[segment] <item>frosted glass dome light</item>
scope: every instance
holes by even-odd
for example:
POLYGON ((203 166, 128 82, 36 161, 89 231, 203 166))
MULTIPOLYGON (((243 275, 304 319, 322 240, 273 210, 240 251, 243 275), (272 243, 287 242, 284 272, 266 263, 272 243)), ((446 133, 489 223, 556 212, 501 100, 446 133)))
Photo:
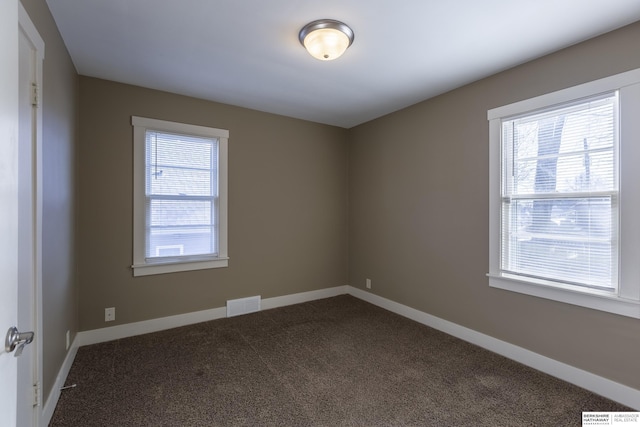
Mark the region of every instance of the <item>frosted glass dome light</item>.
POLYGON ((300 30, 299 39, 301 43, 313 57, 323 61, 333 60, 341 56, 353 42, 354 38, 354 33, 347 25, 339 21, 326 19, 311 22, 306 25, 300 30))

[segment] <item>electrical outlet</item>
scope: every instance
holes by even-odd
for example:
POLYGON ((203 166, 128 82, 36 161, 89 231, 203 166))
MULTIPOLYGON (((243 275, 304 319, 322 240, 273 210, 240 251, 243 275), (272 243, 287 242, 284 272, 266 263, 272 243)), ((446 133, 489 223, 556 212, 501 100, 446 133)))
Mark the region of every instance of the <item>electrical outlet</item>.
POLYGON ((115 307, 110 307, 112 308, 105 308, 105 322, 114 321, 115 319, 115 307))
POLYGON ((70 344, 70 332, 68 329, 66 332, 66 350, 69 350, 70 344))
POLYGON ((371 289, 372 286, 371 279, 368 279, 367 277, 366 282, 366 287, 367 289, 371 289))

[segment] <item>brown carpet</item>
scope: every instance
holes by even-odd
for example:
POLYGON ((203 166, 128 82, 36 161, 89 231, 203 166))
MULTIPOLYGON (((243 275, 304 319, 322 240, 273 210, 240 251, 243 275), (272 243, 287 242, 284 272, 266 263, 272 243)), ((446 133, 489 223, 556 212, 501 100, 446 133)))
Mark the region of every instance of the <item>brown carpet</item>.
POLYGON ((63 391, 50 426, 502 426, 581 426, 581 411, 629 411, 626 407, 435 330, 349 296, 340 296, 237 317, 222 319, 199 324, 80 348, 67 380, 67 385, 76 383, 77 387, 63 391))

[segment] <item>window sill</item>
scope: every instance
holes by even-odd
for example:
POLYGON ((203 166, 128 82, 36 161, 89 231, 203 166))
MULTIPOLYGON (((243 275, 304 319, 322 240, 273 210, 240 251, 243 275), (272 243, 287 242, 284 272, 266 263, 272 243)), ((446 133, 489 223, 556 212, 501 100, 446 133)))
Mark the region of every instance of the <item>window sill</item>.
POLYGON ((187 271, 208 269, 228 267, 228 262, 229 258, 218 258, 214 259, 177 262, 154 263, 140 264, 132 265, 133 273, 134 277, 141 276, 162 274, 187 271))
POLYGON ((542 282, 526 281, 511 276, 496 274, 488 274, 490 286, 496 288, 520 293, 579 306, 593 309, 629 317, 640 319, 640 301, 633 300, 622 298, 616 295, 596 290, 591 291, 579 290, 575 290, 568 286, 564 288, 556 286, 546 285, 542 282))

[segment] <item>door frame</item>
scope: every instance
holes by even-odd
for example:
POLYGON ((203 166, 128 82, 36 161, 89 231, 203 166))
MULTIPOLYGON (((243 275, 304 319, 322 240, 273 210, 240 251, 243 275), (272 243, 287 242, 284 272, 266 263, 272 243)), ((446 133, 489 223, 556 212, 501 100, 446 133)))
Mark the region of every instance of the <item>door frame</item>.
MULTIPOLYGON (((43 395, 42 391, 43 371, 43 357, 42 286, 42 209, 43 205, 42 156, 42 133, 43 123, 42 119, 43 65, 45 46, 44 42, 21 2, 19 2, 18 27, 20 31, 31 45, 31 61, 34 68, 31 78, 35 84, 35 90, 32 95, 35 99, 36 106, 32 109, 31 122, 31 159, 28 172, 31 178, 31 194, 27 196, 31 200, 30 207, 33 222, 30 227, 30 233, 32 249, 30 262, 31 268, 30 276, 27 280, 31 283, 30 301, 19 298, 18 304, 19 318, 21 309, 31 320, 31 326, 35 335, 33 343, 29 347, 30 351, 18 359, 18 363, 30 363, 25 369, 31 368, 31 375, 29 380, 33 384, 26 384, 27 389, 33 387, 35 404, 30 414, 22 413, 16 413, 17 422, 24 425, 39 426, 41 421, 43 409, 43 395), (32 356, 27 360, 20 360, 27 355, 32 356)), ((16 410, 21 407, 16 404, 16 410)))

